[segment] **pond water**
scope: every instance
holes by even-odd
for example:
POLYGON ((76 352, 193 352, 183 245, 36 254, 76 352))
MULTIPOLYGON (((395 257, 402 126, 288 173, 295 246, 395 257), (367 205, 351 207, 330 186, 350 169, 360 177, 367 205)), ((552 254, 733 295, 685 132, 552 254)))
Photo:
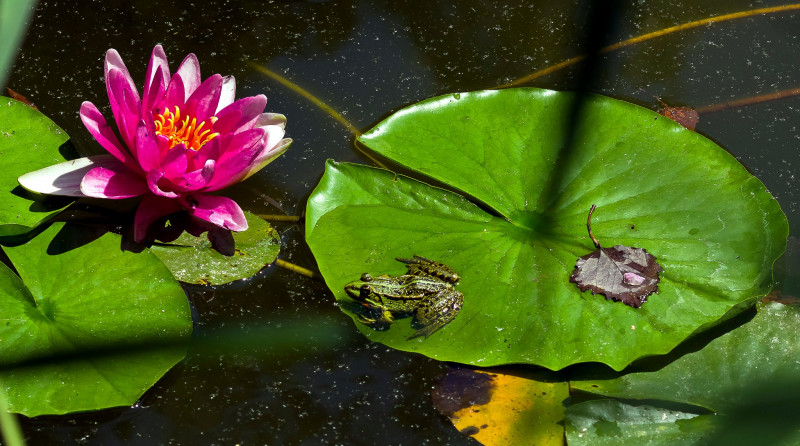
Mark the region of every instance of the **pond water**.
MULTIPOLYGON (((162 43, 174 69, 187 52, 197 54, 205 77, 213 73, 236 76, 238 97, 266 93, 269 110, 287 115, 287 135, 295 140, 288 152, 235 190, 236 200, 255 213, 301 215, 307 197, 322 174, 325 160, 364 162, 353 147, 353 133, 308 100, 254 68, 267 67, 322 99, 362 132, 401 107, 435 95, 496 87, 581 54, 585 5, 581 2, 460 0, 455 2, 367 0, 313 1, 178 1, 167 4, 150 0, 77 2, 42 0, 39 5, 8 84, 65 129, 82 155, 103 152, 80 123, 78 110, 83 100, 106 104, 102 62, 108 47, 119 51, 140 87, 152 46, 162 43)), ((84 414, 23 419, 23 429, 31 444, 474 444, 433 408, 429 390, 449 366, 414 354, 395 351, 360 337, 350 318, 340 312, 325 284, 270 265, 252 279, 224 287, 186 286, 194 308, 196 335, 222 327, 249 332, 268 328, 290 339, 295 331, 337 333, 320 345, 280 344, 246 351, 235 347, 215 356, 193 353, 144 396, 139 405, 84 414)), ((733 153, 777 198, 789 219, 795 256, 783 262, 778 277, 784 294, 799 296, 798 270, 785 267, 797 260, 800 229, 800 190, 797 177, 800 164, 800 96, 714 110, 712 106, 800 87, 800 12, 789 11, 709 24, 625 47, 602 56, 591 90, 653 109, 662 108, 656 97, 673 106, 688 106, 701 111, 697 130, 733 153)), ((624 3, 607 40, 612 43, 679 24, 724 14, 783 4, 733 0, 710 2, 640 0, 624 3)), ((277 224, 282 233, 284 260, 313 269, 316 263, 304 241, 302 224, 277 224)), ((579 75, 575 65, 537 78, 523 85, 557 89, 574 89, 579 75)))

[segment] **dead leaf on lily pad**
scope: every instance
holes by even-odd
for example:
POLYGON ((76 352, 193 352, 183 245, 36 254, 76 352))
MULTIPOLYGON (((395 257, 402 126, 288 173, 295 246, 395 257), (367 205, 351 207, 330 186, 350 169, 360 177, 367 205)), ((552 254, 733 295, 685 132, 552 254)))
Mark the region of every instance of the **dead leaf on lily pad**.
POLYGON ((609 248, 603 248, 592 233, 590 224, 591 216, 597 206, 592 205, 587 221, 587 227, 590 237, 598 249, 578 259, 576 266, 569 280, 576 283, 582 291, 590 290, 595 294, 602 294, 609 300, 619 301, 638 309, 646 301, 648 296, 657 290, 659 280, 658 273, 663 269, 656 261, 655 257, 643 249, 620 245, 609 248))

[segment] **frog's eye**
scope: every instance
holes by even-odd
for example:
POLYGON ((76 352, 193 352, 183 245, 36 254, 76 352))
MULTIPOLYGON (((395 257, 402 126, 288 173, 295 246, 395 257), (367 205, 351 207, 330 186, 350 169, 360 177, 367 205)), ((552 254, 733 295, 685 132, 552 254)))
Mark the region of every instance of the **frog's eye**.
MULTIPOLYGON (((363 273, 361 277, 361 281, 367 282, 372 281, 372 279, 371 275, 367 273, 363 273)), ((363 287, 362 288, 363 290, 363 287)))

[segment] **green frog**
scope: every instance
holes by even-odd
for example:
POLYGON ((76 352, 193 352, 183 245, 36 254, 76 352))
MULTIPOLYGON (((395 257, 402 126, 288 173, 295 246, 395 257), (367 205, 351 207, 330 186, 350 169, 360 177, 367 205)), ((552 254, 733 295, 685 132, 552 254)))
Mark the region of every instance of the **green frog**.
POLYGON ((462 307, 464 295, 453 288, 460 278, 457 273, 445 265, 415 255, 413 259, 396 259, 407 265, 408 273, 395 277, 383 275, 373 277, 367 273, 362 274, 361 279, 345 285, 345 290, 348 295, 363 306, 364 312, 356 317, 360 322, 377 329, 386 329, 398 317, 414 315, 413 326, 418 329, 408 340, 421 336, 427 337, 454 319, 462 307))

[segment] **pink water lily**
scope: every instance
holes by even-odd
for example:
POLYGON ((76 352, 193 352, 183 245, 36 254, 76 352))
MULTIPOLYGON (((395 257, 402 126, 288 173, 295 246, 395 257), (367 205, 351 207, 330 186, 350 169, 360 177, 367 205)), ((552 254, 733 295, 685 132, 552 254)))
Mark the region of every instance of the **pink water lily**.
POLYGON ((105 80, 111 108, 117 131, 111 128, 95 105, 87 101, 81 105, 80 117, 91 134, 111 156, 92 157, 79 164, 80 169, 67 174, 60 170, 61 179, 51 177, 46 187, 39 180, 46 174, 29 174, 20 178, 20 185, 37 192, 76 195, 113 199, 142 197, 134 218, 134 238, 138 241, 146 240, 149 226, 168 215, 185 209, 193 217, 231 231, 247 230, 247 222, 241 209, 232 199, 212 193, 248 178, 286 150, 292 140, 284 138, 285 116, 273 113, 264 113, 267 100, 264 94, 235 100, 235 78, 215 74, 202 81, 198 59, 190 53, 172 75, 163 48, 159 44, 153 50, 146 72, 144 87, 141 97, 118 52, 113 49, 107 51, 105 61, 105 80), (71 178, 80 178, 79 188, 68 184, 71 178))

